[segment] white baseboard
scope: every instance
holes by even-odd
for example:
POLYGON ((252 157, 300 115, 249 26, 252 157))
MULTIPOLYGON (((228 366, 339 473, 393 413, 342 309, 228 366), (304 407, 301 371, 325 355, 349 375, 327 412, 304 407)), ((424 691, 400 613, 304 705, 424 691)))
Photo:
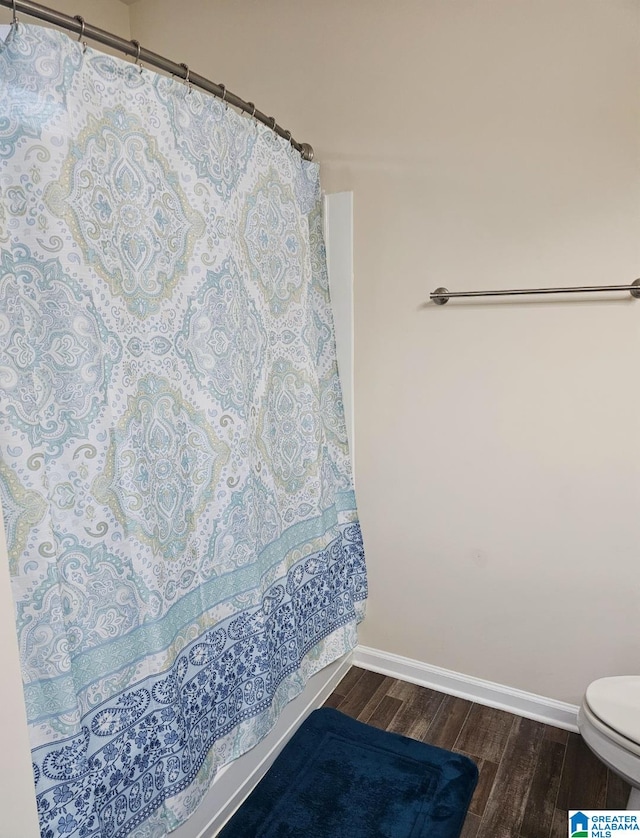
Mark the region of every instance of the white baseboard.
POLYGON ((347 672, 351 664, 351 652, 320 671, 310 678, 303 692, 285 706, 276 725, 265 738, 249 751, 219 771, 210 789, 202 802, 187 822, 171 833, 171 838, 214 838, 262 778, 286 743, 309 713, 321 706, 347 672))
POLYGON ((453 671, 365 646, 358 645, 354 651, 351 663, 356 666, 466 699, 481 704, 500 709, 570 731, 578 732, 577 721, 578 707, 567 703, 453 671))

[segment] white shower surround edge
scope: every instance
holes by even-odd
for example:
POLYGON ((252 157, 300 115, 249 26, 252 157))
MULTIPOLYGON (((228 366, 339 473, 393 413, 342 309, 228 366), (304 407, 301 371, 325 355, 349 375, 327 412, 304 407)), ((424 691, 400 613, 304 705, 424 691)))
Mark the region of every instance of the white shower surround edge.
POLYGON ((197 835, 192 831, 192 824, 198 816, 198 810, 177 830, 169 834, 173 838, 214 838, 255 787, 299 726, 310 713, 321 706, 347 672, 352 663, 352 653, 348 653, 311 677, 302 693, 286 705, 276 725, 268 735, 252 749, 219 771, 200 807, 205 810, 208 797, 224 801, 197 835))

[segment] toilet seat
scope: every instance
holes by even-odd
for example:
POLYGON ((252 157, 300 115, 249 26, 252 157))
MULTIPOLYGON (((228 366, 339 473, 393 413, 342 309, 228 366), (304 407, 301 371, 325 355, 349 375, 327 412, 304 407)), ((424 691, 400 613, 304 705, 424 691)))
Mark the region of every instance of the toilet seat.
POLYGON ((640 756, 640 676, 618 676, 600 679, 589 685, 584 698, 583 707, 590 723, 603 734, 630 752, 640 756))
POLYGON ((640 758, 640 746, 632 741, 625 738, 612 728, 605 724, 596 716, 592 712, 584 700, 580 709, 579 722, 580 731, 584 737, 585 733, 580 724, 580 715, 582 718, 582 724, 587 724, 603 738, 627 753, 634 758, 640 758))

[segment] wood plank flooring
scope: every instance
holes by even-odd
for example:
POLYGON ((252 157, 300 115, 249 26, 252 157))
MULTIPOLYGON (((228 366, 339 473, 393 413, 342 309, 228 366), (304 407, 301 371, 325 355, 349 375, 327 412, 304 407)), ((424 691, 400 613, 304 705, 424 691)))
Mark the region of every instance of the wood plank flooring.
POLYGON ((470 756, 479 767, 479 781, 467 815, 461 838, 564 838, 567 834, 567 810, 572 809, 625 809, 630 788, 594 757, 578 735, 511 714, 352 666, 325 704, 366 723, 470 756))

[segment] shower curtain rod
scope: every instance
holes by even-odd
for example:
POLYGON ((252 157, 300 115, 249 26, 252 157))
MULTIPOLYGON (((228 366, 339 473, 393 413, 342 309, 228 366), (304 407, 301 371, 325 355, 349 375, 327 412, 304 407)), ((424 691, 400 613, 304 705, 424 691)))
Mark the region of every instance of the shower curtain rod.
POLYGON ((191 72, 187 64, 174 62, 142 47, 138 41, 134 40, 129 41, 85 22, 81 15, 72 17, 45 6, 26 0, 0 0, 0 6, 7 7, 13 11, 13 23, 17 22, 17 13, 22 13, 39 19, 78 34, 81 41, 85 37, 115 49, 135 58, 136 63, 143 62, 185 80, 187 84, 197 86, 250 115, 264 124, 291 144, 301 155, 303 159, 309 161, 313 160, 314 152, 311 145, 294 141, 290 131, 283 129, 276 121, 274 117, 270 117, 258 110, 252 102, 247 102, 231 92, 222 84, 217 84, 200 75, 191 72))
POLYGON ((640 298, 640 279, 637 279, 629 285, 609 285, 593 286, 523 289, 512 289, 481 291, 473 291, 451 292, 444 287, 440 287, 430 294, 430 300, 439 305, 444 305, 452 298, 527 295, 550 294, 583 293, 588 292, 629 291, 632 298, 640 298))

